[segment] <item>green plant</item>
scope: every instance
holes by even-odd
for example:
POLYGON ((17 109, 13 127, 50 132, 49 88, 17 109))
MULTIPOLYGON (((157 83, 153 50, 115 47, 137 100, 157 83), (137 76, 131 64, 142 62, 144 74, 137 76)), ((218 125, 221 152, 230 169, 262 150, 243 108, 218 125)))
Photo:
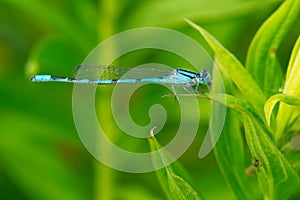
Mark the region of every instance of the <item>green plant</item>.
MULTIPOLYGON (((289 30, 299 17, 300 0, 287 0, 281 6, 260 28, 252 41, 248 51, 245 67, 239 62, 237 58, 226 49, 212 36, 202 28, 187 19, 189 24, 201 33, 213 50, 218 59, 217 64, 218 69, 222 72, 227 94, 220 94, 211 97, 212 102, 226 106, 229 110, 221 137, 215 147, 215 154, 220 168, 228 184, 238 199, 262 199, 285 199, 289 198, 294 191, 299 188, 299 138, 296 134, 299 129, 300 103, 300 36, 293 49, 284 79, 281 66, 278 61, 276 54, 277 49, 289 30), (240 123, 244 126, 246 142, 256 169, 257 182, 253 183, 245 172, 246 165, 245 160, 247 160, 240 123), (280 87, 283 80, 284 80, 283 93, 277 94, 280 87), (226 101, 222 100, 225 96, 226 101)), ((156 172, 169 198, 174 199, 178 198, 179 191, 173 192, 181 189, 183 194, 190 194, 182 197, 178 199, 200 199, 200 196, 194 195, 195 191, 190 187, 182 186, 182 180, 178 181, 182 170, 178 170, 177 174, 169 167, 156 172), (188 187, 190 191, 186 193, 188 187)), ((151 146, 158 141, 150 139, 151 146)), ((167 159, 162 154, 161 159, 167 159)), ((189 182, 187 177, 185 185, 189 182)))
MULTIPOLYGON (((165 171, 159 171, 162 185, 168 186, 168 177, 172 183, 171 193, 167 188, 159 185, 154 173, 140 174, 120 173, 96 161, 85 149, 77 134, 72 117, 72 84, 32 84, 29 77, 37 73, 48 73, 64 76, 73 76, 73 70, 99 42, 117 33, 137 27, 156 26, 169 28, 182 32, 195 38, 199 38, 199 33, 189 27, 181 18, 188 18, 204 27, 226 45, 230 46, 231 52, 235 52, 235 56, 243 60, 248 43, 258 25, 283 1, 265 0, 242 1, 238 0, 212 0, 208 1, 186 0, 143 1, 127 0, 123 1, 113 0, 43 0, 2 0, 0 4, 0 117, 1 124, 0 139, 0 199, 72 199, 97 199, 104 200, 117 199, 121 200, 134 199, 165 199, 162 189, 170 194, 179 194, 183 199, 188 192, 190 198, 225 199, 234 199, 233 194, 224 181, 211 153, 205 160, 197 159, 198 148, 201 144, 202 133, 200 129, 193 144, 179 160, 188 170, 183 169, 177 162, 168 168, 169 175, 165 176, 165 171), (190 173, 198 187, 193 184, 186 171, 190 173)), ((215 154, 227 183, 239 199, 247 198, 256 199, 262 196, 254 179, 245 175, 244 168, 252 163, 240 127, 243 115, 236 108, 244 108, 258 119, 256 110, 248 105, 246 98, 240 98, 240 93, 234 85, 224 69, 224 77, 227 92, 232 95, 227 97, 228 112, 226 125, 215 149, 215 154)), ((171 99, 160 98, 167 91, 157 87, 147 86, 146 90, 142 89, 133 96, 132 117, 140 125, 147 124, 148 108, 155 103, 163 104, 168 113, 168 121, 162 131, 169 134, 158 134, 157 138, 162 145, 172 137, 172 133, 177 124, 177 104, 171 99)), ((105 116, 105 127, 112 140, 125 149, 141 152, 149 151, 147 142, 129 138, 118 129, 111 115, 110 104, 110 87, 99 87, 97 100, 98 116, 105 116)), ((172 67, 193 68, 181 59, 171 57, 161 52, 148 52, 130 55, 117 64, 132 66, 152 62, 164 63, 172 67)), ((298 171, 299 167, 299 155, 294 151, 299 148, 298 137, 283 138, 293 134, 282 134, 282 139, 271 140, 284 152, 285 157, 298 171)), ((278 99, 291 104, 298 104, 295 95, 278 94, 270 100, 266 107, 269 112, 271 128, 268 133, 272 133, 275 129, 274 123, 278 112, 278 99)), ((286 48, 297 32, 299 27, 295 27, 289 34, 280 50, 281 59, 286 60, 289 52, 286 48)), ((205 108, 210 102, 200 100, 201 113, 204 119, 209 119, 209 109, 205 108)), ((264 166, 263 159, 253 158, 256 164, 261 171, 264 166)), ((265 93, 270 96, 270 86, 265 86, 265 93)), ((271 70, 267 73, 274 77, 276 70, 271 70)), ((290 29, 286 26, 277 29, 283 31, 290 29)), ((290 14, 295 15, 296 3, 290 14)), ((263 120, 265 114, 263 110, 259 110, 263 120)), ((212 103, 222 100, 216 96, 212 103)), ((295 124, 291 129, 300 130, 295 124)), ((222 64, 219 69, 229 66, 222 64)), ((207 126, 204 122, 201 129, 207 126)), ((153 143, 150 148, 155 149, 153 143)), ((179 41, 178 48, 182 45, 179 41)))

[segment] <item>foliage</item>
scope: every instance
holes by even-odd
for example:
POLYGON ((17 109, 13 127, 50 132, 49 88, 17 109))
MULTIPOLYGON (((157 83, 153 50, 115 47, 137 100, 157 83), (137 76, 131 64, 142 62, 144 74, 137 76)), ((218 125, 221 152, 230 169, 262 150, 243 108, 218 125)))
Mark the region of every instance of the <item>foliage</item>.
MULTIPOLYGON (((196 28, 206 40, 214 51, 219 60, 222 70, 227 72, 229 78, 237 88, 239 93, 233 92, 233 96, 226 94, 226 103, 219 100, 223 98, 214 97, 210 99, 222 104, 231 109, 240 113, 243 116, 239 118, 245 129, 245 135, 248 147, 255 162, 258 162, 257 167, 258 184, 261 192, 265 199, 287 199, 299 186, 299 179, 297 171, 293 167, 293 163, 287 160, 280 150, 280 145, 285 138, 293 124, 299 116, 299 75, 296 74, 299 67, 300 51, 299 46, 300 36, 294 47, 288 68, 286 80, 282 94, 276 94, 272 96, 266 101, 266 97, 270 96, 268 89, 272 88, 276 90, 280 85, 281 75, 279 65, 276 56, 276 51, 280 43, 288 31, 298 18, 300 1, 294 0, 288 0, 264 23, 255 36, 251 44, 248 52, 246 68, 240 63, 236 57, 227 50, 212 36, 207 31, 188 20, 186 21, 196 28), (270 117, 275 105, 278 101, 282 101, 276 116, 277 122, 274 127, 270 127, 270 117), (264 117, 264 112, 265 113, 268 124, 264 117), (288 103, 289 107, 283 109, 288 103)), ((235 194, 238 199, 248 199, 259 198, 259 196, 254 197, 252 192, 247 190, 249 182, 243 175, 243 167, 240 166, 244 158, 244 154, 239 154, 241 160, 234 159, 238 151, 243 149, 238 146, 242 143, 241 139, 236 139, 239 133, 238 128, 234 128, 235 120, 229 120, 231 115, 229 115, 224 129, 223 134, 228 134, 229 139, 222 138, 216 148, 215 152, 224 175, 235 194)), ((234 91, 230 87, 228 91, 234 91)))
MULTIPOLYGON (((214 199, 218 198, 257 199, 286 199, 293 195, 299 198, 299 193, 294 193, 299 187, 299 151, 298 142, 300 93, 299 80, 300 41, 299 34, 299 13, 299 0, 287 0, 272 14, 258 30, 246 52, 253 33, 260 23, 280 2, 271 0, 261 1, 214 0, 210 1, 179 0, 151 1, 116 1, 104 0, 74 1, 2 0, 0 4, 0 39, 0 95, 1 124, 0 139, 0 179, 1 199, 165 199, 164 193, 171 199, 214 199), (198 30, 207 42, 218 59, 217 66, 222 73, 227 94, 211 97, 211 102, 228 108, 228 113, 222 134, 214 150, 215 156, 211 155, 205 160, 197 160, 197 152, 202 140, 201 136, 197 136, 195 143, 180 161, 186 169, 181 166, 178 161, 156 172, 157 181, 153 173, 136 175, 117 172, 97 162, 87 153, 76 134, 72 119, 71 101, 72 87, 66 84, 32 84, 29 80, 30 76, 38 72, 72 76, 73 69, 97 43, 116 33, 132 28, 146 26, 161 26, 181 31, 197 39, 203 46, 208 47, 194 29, 198 30), (256 163, 257 180, 245 174, 245 168, 251 164, 251 160, 256 163), (290 56, 289 49, 296 36, 298 39, 290 56), (229 45, 234 53, 230 53, 222 44, 229 45), (288 67, 280 66, 289 58, 288 67), (221 171, 215 168, 214 156, 221 171), (282 81, 286 82, 278 95, 282 81), (237 58, 245 59, 245 66, 237 58), (225 179, 227 186, 220 175, 220 171, 225 179), (186 23, 182 18, 190 19, 186 23), (244 125, 244 132, 239 126, 244 125), (279 45, 283 42, 283 48, 279 45)), ((167 109, 171 118, 163 132, 171 134, 176 126, 177 104, 170 100, 159 98, 166 91, 150 86, 149 91, 137 93, 138 101, 134 100, 133 118, 140 124, 147 123, 146 113, 155 100, 161 101, 167 109)), ((109 107, 111 88, 100 88, 99 92, 101 96, 97 101, 100 116, 106 115, 105 127, 111 133, 110 137, 119 145, 135 151, 147 151, 147 144, 124 137, 113 121, 109 107)), ((163 53, 146 52, 145 54, 134 54, 120 61, 124 65, 133 65, 152 61, 165 63, 175 67, 186 64, 186 62, 163 53)), ((160 143, 169 142, 170 134, 149 138, 150 150, 160 149, 160 143)), ((206 109, 208 103, 201 102, 201 111, 206 109)), ((167 152, 159 158, 153 158, 155 165, 155 159, 167 159, 167 152)), ((209 119, 208 110, 203 117, 209 119)))

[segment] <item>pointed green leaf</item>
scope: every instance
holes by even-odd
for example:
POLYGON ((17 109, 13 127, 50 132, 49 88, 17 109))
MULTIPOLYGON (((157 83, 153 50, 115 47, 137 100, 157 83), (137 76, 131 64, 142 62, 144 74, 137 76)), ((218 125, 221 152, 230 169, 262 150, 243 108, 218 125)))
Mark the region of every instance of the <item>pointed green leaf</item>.
POLYGON ((253 157, 258 160, 257 167, 258 178, 261 190, 263 193, 266 199, 279 199, 277 200, 287 199, 295 190, 299 185, 299 178, 296 172, 278 149, 274 145, 268 136, 266 129, 265 129, 248 115, 243 114, 243 120, 245 129, 246 137, 247 142, 253 157))
MULTIPOLYGON (((214 94, 211 98, 209 94, 207 94, 208 98, 212 100, 213 101, 217 102, 240 113, 249 115, 250 116, 255 120, 262 126, 266 128, 265 124, 264 126, 264 121, 259 115, 255 109, 248 103, 241 99, 227 94, 214 94)), ((269 132, 269 136, 272 137, 272 136, 269 132)), ((242 118, 239 119, 242 120, 242 118)))
MULTIPOLYGON (((193 187, 191 181, 186 172, 180 164, 176 161, 169 166, 165 166, 165 168, 156 171, 157 176, 164 191, 168 198, 169 199, 191 200, 193 199, 198 200, 203 199, 196 191, 193 187)), ((156 165, 161 162, 165 163, 169 158, 170 160, 170 155, 166 152, 161 151, 159 157, 155 156, 152 156, 153 164, 156 165)), ((151 151, 156 151, 162 148, 152 133, 149 139, 148 138, 149 142, 151 151)), ((157 155, 156 153, 152 155, 157 155)))
POLYGON ((284 93, 298 97, 300 97, 300 89, 299 91, 300 85, 300 37, 298 37, 298 39, 293 49, 290 60, 289 65, 287 70, 287 74, 284 87, 283 89, 283 93, 284 93))
POLYGON ((258 84, 263 90, 267 96, 270 96, 272 89, 276 89, 280 88, 283 80, 282 70, 276 56, 276 52, 281 42, 287 34, 289 30, 298 18, 299 12, 300 0, 286 0, 281 6, 261 27, 257 33, 252 41, 248 52, 246 65, 247 69, 254 78, 258 84))
POLYGON ((298 106, 300 106, 300 99, 296 97, 290 95, 284 94, 278 94, 270 97, 266 102, 264 107, 267 124, 270 126, 270 123, 271 115, 275 105, 280 101, 281 101, 289 105, 298 106))
POLYGON ((300 54, 299 56, 300 44, 300 36, 299 36, 296 42, 292 52, 289 64, 287 71, 286 78, 286 82, 285 87, 288 87, 285 89, 294 89, 292 88, 288 88, 293 86, 293 82, 295 82, 295 76, 296 78, 299 74, 300 73, 299 64, 300 61, 299 60, 300 54))
POLYGON ((263 105, 265 101, 265 97, 259 87, 250 75, 239 61, 226 49, 211 35, 202 28, 187 19, 188 23, 197 30, 199 31, 209 44, 214 51, 218 58, 220 62, 226 70, 231 79, 252 106, 256 109, 262 119, 263 115, 263 105))
MULTIPOLYGON (((289 95, 294 96, 298 98, 300 98, 300 47, 300 37, 298 37, 298 39, 293 49, 288 68, 287 72, 286 81, 286 82, 283 89, 283 93, 289 95)), ((284 104, 280 104, 276 120, 277 124, 277 128, 276 130, 275 137, 277 142, 280 146, 286 142, 286 138, 284 135, 288 128, 292 126, 294 121, 299 115, 299 109, 295 109, 295 107, 293 106, 288 105, 284 104)))

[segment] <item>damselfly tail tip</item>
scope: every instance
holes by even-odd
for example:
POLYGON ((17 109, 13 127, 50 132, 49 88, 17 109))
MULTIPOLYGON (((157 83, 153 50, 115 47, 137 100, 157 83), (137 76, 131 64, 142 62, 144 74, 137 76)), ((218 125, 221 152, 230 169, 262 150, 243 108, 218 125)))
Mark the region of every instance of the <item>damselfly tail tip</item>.
POLYGON ((42 82, 51 81, 51 75, 34 75, 36 76, 32 76, 31 79, 32 82, 42 82))
POLYGON ((29 79, 33 82, 37 81, 36 80, 36 76, 35 75, 33 76, 29 79))

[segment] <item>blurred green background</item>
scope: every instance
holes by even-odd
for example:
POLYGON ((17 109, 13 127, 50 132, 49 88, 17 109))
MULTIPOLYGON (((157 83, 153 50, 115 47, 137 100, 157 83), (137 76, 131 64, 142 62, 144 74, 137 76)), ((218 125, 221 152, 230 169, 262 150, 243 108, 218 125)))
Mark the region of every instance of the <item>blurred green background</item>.
MULTIPOLYGON (((184 0, 141 1, 125 0, 121 1, 109 0, 72 0, 59 1, 55 0, 30 0, 26 1, 16 0, 0 0, 0 7, 0 156, 0 199, 148 199, 166 199, 154 173, 132 174, 115 171, 101 164, 90 155, 81 143, 76 131, 72 116, 72 84, 49 83, 41 84, 31 82, 29 77, 36 73, 48 73, 64 76, 72 76, 74 67, 82 62, 87 55, 98 43, 115 34, 132 28, 154 26, 169 28, 182 32, 195 39, 211 52, 199 34, 182 19, 187 18, 204 27, 243 62, 250 42, 256 31, 265 19, 279 6, 282 1, 269 0, 265 1, 251 0, 212 0, 208 1, 184 0)), ((198 152, 208 125, 208 120, 203 120, 199 126, 199 132, 193 144, 179 160, 191 175, 198 188, 207 199, 234 199, 219 170, 212 151, 205 159, 198 159, 198 152)), ((159 142, 163 144, 171 140, 178 126, 179 106, 172 98, 160 98, 169 91, 159 86, 151 85, 140 88, 132 98, 131 114, 138 125, 149 124, 148 111, 150 106, 157 103, 164 105, 169 116, 162 135, 158 135, 159 142)), ((110 108, 110 97, 113 87, 104 87, 97 91, 97 105, 99 117, 106 116, 103 126, 120 147, 138 152, 148 151, 148 142, 124 137, 113 121, 110 108)), ((133 66, 143 63, 156 62, 162 63, 175 67, 186 65, 184 61, 165 52, 147 50, 131 54, 119 60, 118 64, 133 66)), ((279 50, 279 59, 283 66, 287 66, 288 57, 298 33, 299 22, 289 33, 279 50)), ((209 120, 208 102, 201 100, 201 114, 209 120)))

